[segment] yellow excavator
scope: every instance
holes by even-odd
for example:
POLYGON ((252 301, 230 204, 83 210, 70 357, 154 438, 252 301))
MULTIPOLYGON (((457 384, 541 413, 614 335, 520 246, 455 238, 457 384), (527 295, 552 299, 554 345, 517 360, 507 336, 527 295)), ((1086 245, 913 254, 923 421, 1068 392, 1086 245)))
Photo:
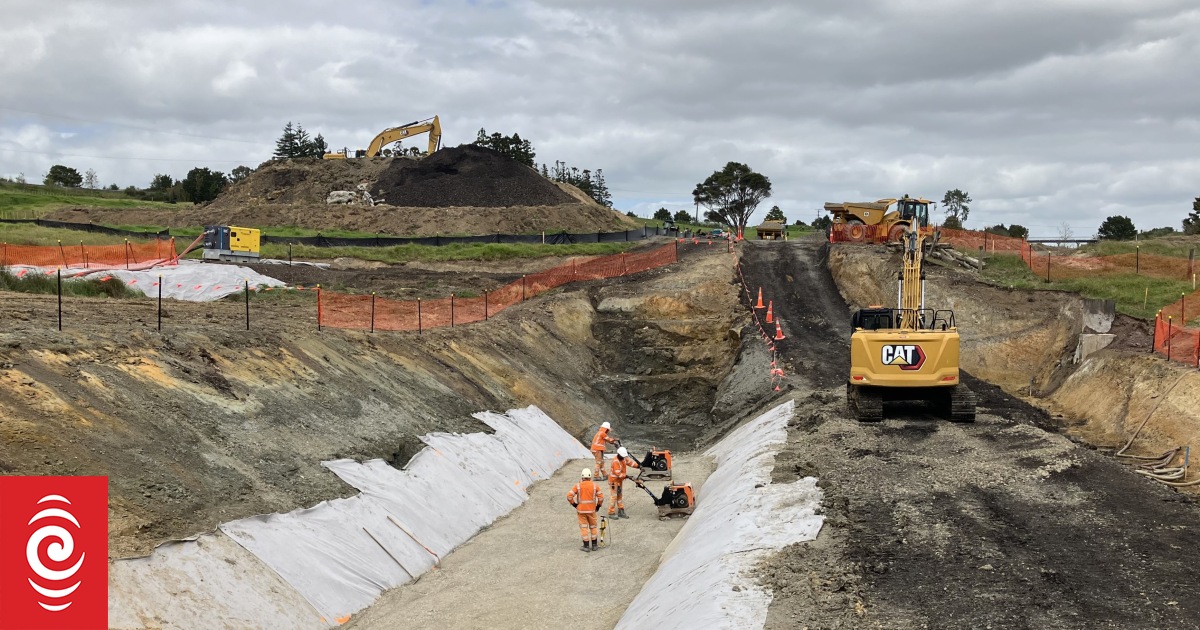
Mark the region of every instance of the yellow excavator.
MULTIPOLYGON (((873 306, 857 311, 852 317, 850 370, 847 388, 847 400, 850 410, 860 422, 877 422, 883 419, 883 402, 896 400, 925 401, 933 410, 955 422, 974 422, 976 413, 976 397, 960 380, 960 339, 952 310, 925 309, 925 276, 922 269, 926 237, 915 225, 910 225, 903 235, 903 269, 898 275, 898 309, 873 306)), ((935 234, 931 247, 937 242, 935 234)))
MULTIPOLYGON (((365 157, 370 158, 379 156, 384 146, 424 133, 429 133, 428 154, 432 154, 440 148, 442 133, 439 117, 435 115, 434 117, 387 129, 377 135, 372 141, 366 150, 356 150, 354 157, 359 158, 365 157)), ((324 154, 323 159, 343 159, 350 157, 347 151, 324 154)))

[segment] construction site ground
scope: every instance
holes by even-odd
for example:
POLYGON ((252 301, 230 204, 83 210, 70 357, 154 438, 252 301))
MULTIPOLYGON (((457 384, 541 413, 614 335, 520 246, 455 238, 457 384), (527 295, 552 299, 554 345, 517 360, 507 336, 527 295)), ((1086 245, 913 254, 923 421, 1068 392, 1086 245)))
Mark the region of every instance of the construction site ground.
MULTIPOLYGON (((882 424, 859 424, 844 410, 849 305, 894 299, 895 267, 882 248, 835 248, 810 240, 741 243, 743 275, 770 298, 788 339, 777 343, 787 377, 779 393, 771 389, 767 346, 749 317, 731 257, 722 245, 683 247, 680 262, 625 278, 569 285, 504 311, 486 323, 415 333, 316 330, 315 310, 304 302, 254 302, 250 332, 240 302, 170 303, 159 334, 153 301, 66 300, 62 333, 56 327, 55 297, 4 293, 0 304, 0 474, 103 474, 110 478, 110 549, 113 558, 146 554, 158 543, 212 530, 218 523, 256 514, 289 511, 355 492, 318 464, 324 459, 380 457, 399 467, 418 450, 424 432, 484 430, 469 414, 535 404, 585 441, 600 421, 610 420, 634 452, 651 445, 671 446, 704 476, 697 452, 740 420, 787 396, 798 403, 786 447, 775 462, 778 481, 814 474, 825 492, 826 525, 815 542, 791 546, 763 563, 757 576, 774 595, 767 626, 773 628, 1191 628, 1200 613, 1200 519, 1194 497, 1143 479, 1100 447, 1131 433, 1116 422, 1101 428, 1079 420, 1091 395, 1070 364, 1077 298, 1064 294, 1011 291, 977 283, 966 273, 932 268, 929 301, 948 300, 960 315, 968 382, 980 397, 979 421, 961 426, 933 418, 921 407, 889 406, 882 424), (1049 395, 1069 388, 1076 397, 1051 400, 1063 417, 1049 414, 1017 397, 1049 395)), ((537 607, 584 595, 580 581, 590 576, 592 601, 604 599, 613 580, 625 574, 631 594, 652 568, 674 524, 647 519, 648 497, 629 491, 632 519, 619 522, 613 548, 594 555, 578 552, 573 514, 563 499, 574 475, 572 463, 554 479, 533 487, 531 501, 444 560, 443 568, 383 598, 353 624, 389 628, 401 614, 415 627, 444 627, 437 609, 468 627, 535 627, 545 619, 537 607), (479 592, 492 617, 455 612, 479 592), (526 606, 509 589, 540 590, 526 606)), ((386 270, 352 269, 340 282, 366 291, 430 283, 476 291, 523 272, 502 261, 489 266, 424 268, 410 280, 375 277, 386 270)), ((1103 354, 1102 391, 1117 391, 1128 364, 1154 361, 1134 343, 1103 354)), ((1182 443, 1188 412, 1181 403, 1177 426, 1156 426, 1144 448, 1182 443)))
MULTIPOLYGON (((580 468, 592 466, 593 460, 571 461, 552 478, 531 488, 529 501, 452 553, 437 569, 416 581, 385 594, 375 605, 352 620, 349 628, 484 628, 506 630, 572 628, 582 630, 612 629, 658 564, 659 557, 686 521, 681 517, 661 519, 649 496, 628 481, 624 484, 627 519, 609 519, 610 545, 593 553, 580 551, 580 535, 575 523, 574 510, 566 501, 566 492, 578 480, 580 468)), ((706 458, 689 455, 674 460, 674 478, 691 482, 700 494, 712 464, 706 458)), ((613 499, 607 483, 601 482, 605 498, 604 514, 613 499)), ((647 482, 651 490, 658 494, 664 482, 647 482)))

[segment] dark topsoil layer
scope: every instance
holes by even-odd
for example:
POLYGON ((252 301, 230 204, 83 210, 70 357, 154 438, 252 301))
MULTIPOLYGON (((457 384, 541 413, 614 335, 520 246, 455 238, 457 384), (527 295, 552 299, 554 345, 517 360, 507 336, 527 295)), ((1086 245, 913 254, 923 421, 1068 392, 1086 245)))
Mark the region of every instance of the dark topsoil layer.
POLYGON ((533 169, 493 150, 472 145, 462 145, 441 150, 420 161, 393 161, 380 175, 372 190, 374 197, 388 204, 403 207, 479 207, 548 206, 576 202, 573 198, 533 169))

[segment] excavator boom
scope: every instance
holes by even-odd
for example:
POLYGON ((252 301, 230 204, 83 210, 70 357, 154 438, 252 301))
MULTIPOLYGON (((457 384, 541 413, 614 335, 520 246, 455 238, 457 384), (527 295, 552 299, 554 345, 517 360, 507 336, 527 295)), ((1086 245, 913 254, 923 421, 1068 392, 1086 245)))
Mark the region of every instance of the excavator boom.
MULTIPOLYGON (((434 117, 387 129, 380 133, 372 140, 367 149, 356 152, 356 157, 366 157, 370 158, 379 156, 385 146, 424 133, 429 133, 427 154, 432 154, 440 148, 441 144, 442 132, 439 117, 435 115, 434 117)), ((345 152, 325 153, 324 159, 341 159, 349 157, 345 152)))

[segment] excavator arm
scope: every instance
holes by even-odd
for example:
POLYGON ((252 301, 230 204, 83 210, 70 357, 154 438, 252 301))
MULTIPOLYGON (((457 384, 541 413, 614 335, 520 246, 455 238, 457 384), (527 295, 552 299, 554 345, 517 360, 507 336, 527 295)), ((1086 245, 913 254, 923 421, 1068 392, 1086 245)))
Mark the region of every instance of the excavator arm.
POLYGON ((379 155, 384 146, 423 133, 429 133, 428 153, 432 155, 440 146, 442 132, 438 115, 433 118, 421 121, 416 121, 402 126, 386 129, 375 137, 366 150, 366 157, 375 157, 379 155))

